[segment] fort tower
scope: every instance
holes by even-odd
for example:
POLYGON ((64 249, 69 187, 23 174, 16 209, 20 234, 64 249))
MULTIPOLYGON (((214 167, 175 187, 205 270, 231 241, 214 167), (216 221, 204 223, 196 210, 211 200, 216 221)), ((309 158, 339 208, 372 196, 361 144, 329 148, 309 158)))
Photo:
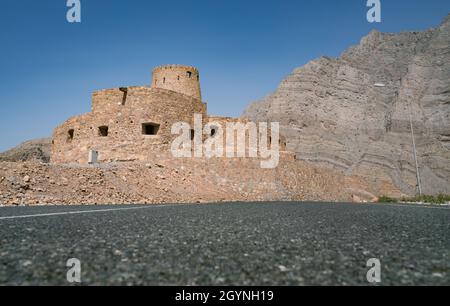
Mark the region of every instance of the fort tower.
POLYGON ((158 67, 153 70, 152 87, 155 88, 159 88, 173 91, 184 94, 191 97, 201 100, 201 96, 200 81, 199 71, 195 68, 190 66, 176 65, 166 65, 158 67))

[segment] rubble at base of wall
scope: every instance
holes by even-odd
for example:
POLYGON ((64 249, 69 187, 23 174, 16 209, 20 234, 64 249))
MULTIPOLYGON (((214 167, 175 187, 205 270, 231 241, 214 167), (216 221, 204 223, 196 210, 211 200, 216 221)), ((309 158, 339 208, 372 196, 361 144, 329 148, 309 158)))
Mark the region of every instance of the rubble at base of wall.
POLYGON ((241 201, 351 201, 353 192, 360 190, 360 195, 385 195, 398 196, 398 191, 386 182, 380 182, 376 185, 369 183, 358 177, 348 177, 324 168, 320 168, 298 161, 283 158, 276 169, 261 169, 259 161, 248 159, 184 159, 162 158, 152 162, 139 162, 100 164, 95 165, 67 164, 61 165, 33 163, 0 163, 0 205, 30 205, 53 204, 78 205, 83 204, 150 204, 173 203, 195 203, 241 201))

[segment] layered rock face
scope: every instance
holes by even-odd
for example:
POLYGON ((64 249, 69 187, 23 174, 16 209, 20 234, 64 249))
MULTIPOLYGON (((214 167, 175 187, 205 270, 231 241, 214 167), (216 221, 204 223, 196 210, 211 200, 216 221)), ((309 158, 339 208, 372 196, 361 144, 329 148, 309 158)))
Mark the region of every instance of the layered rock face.
POLYGON ((51 139, 49 138, 45 138, 43 139, 38 139, 25 142, 18 146, 14 148, 0 154, 0 162, 17 162, 34 161, 47 163, 50 161, 51 139))
POLYGON ((439 27, 423 32, 412 32, 396 34, 386 34, 374 31, 362 39, 359 45, 349 49, 337 59, 323 57, 297 69, 283 81, 275 93, 249 106, 242 117, 258 121, 280 121, 289 150, 295 151, 299 159, 339 169, 348 174, 362 176, 373 181, 388 180, 408 195, 416 193, 417 184, 410 123, 412 118, 423 190, 426 194, 450 193, 450 14, 439 27))

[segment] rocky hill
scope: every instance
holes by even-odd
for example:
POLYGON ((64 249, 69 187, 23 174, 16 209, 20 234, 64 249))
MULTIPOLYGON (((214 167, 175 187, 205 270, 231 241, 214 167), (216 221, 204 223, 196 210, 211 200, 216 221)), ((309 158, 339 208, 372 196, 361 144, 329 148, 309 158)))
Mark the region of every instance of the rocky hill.
POLYGON ((12 149, 2 153, 0 153, 0 162, 15 162, 36 161, 41 162, 48 163, 50 159, 51 143, 51 138, 45 138, 43 139, 38 139, 25 142, 18 146, 12 149))
POLYGON ((416 175, 410 124, 411 115, 417 144, 418 158, 424 192, 429 194, 450 193, 450 14, 439 27, 422 32, 411 32, 396 34, 389 34, 373 31, 361 40, 360 44, 349 49, 338 58, 322 57, 294 70, 281 84, 276 92, 264 99, 249 106, 243 116, 255 120, 279 121, 282 126, 282 132, 287 138, 289 149, 298 153, 296 158, 341 170, 346 174, 359 175, 373 181, 389 180, 406 194, 414 194, 416 190, 416 175))

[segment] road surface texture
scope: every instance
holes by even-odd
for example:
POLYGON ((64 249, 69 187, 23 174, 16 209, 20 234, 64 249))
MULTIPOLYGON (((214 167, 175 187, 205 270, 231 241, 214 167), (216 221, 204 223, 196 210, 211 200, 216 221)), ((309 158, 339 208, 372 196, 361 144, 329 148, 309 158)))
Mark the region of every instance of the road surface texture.
POLYGON ((450 285, 450 209, 382 204, 373 205, 300 203, 237 203, 231 204, 153 206, 51 207, 0 208, 0 285, 69 285, 66 279, 68 258, 78 258, 81 262, 81 285, 341 285, 367 285, 368 260, 375 257, 381 261, 382 285, 450 285))

